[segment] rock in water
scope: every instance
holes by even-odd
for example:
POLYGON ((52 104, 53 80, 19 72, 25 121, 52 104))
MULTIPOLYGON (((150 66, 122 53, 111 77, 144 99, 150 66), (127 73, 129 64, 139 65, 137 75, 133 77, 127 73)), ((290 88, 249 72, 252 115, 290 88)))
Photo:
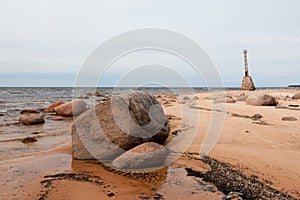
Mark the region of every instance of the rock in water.
POLYGON ((294 94, 292 98, 293 99, 300 99, 300 92, 299 92, 295 94, 294 94))
POLYGON ((245 102, 247 103, 245 104, 256 106, 276 106, 277 104, 277 102, 275 98, 269 95, 263 94, 250 94, 247 98, 245 102))
POLYGON ((42 114, 38 113, 29 113, 25 114, 21 114, 19 118, 19 122, 25 124, 23 125, 28 125, 41 124, 45 122, 44 117, 42 114))
POLYGON ((163 165, 164 162, 167 155, 167 151, 165 147, 156 143, 152 142, 146 142, 131 149, 117 158, 112 162, 112 166, 119 169, 146 169, 155 168, 163 165))
POLYGON ((169 129, 167 119, 161 106, 157 100, 152 96, 145 92, 140 91, 138 92, 134 92, 124 95, 113 96, 105 102, 98 105, 94 108, 90 109, 78 117, 75 121, 72 127, 72 140, 73 158, 78 159, 89 159, 112 160, 132 148, 145 142, 154 142, 162 144, 169 137, 169 129))
POLYGON ((47 113, 55 112, 54 108, 55 108, 60 105, 64 104, 66 102, 61 101, 57 101, 55 102, 45 109, 43 110, 46 114, 47 113))
POLYGON ((64 120, 64 118, 60 116, 50 116, 46 117, 46 119, 56 121, 60 121, 64 120))
POLYGON ((82 100, 74 100, 60 105, 54 108, 55 111, 57 115, 64 116, 77 116, 81 114, 82 113, 87 110, 87 104, 82 100))
POLYGON ((243 90, 254 91, 256 88, 255 87, 252 79, 251 76, 244 76, 242 81, 242 85, 241 89, 243 90))

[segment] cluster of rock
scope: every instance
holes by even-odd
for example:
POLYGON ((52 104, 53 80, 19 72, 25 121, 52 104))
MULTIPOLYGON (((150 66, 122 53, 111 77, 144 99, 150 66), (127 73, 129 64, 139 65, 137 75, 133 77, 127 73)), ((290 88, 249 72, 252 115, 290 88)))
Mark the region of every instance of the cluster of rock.
MULTIPOLYGON (((42 111, 45 113, 50 113, 54 112, 59 116, 50 116, 46 119, 57 120, 63 120, 62 116, 63 117, 70 116, 77 116, 87 110, 87 105, 84 101, 80 100, 76 100, 68 102, 57 101, 42 111)), ((45 123, 45 119, 45 115, 42 113, 38 111, 34 110, 24 110, 20 112, 19 122, 25 125, 32 125, 45 123)))
POLYGON ((74 159, 97 159, 104 163, 108 163, 113 167, 124 170, 154 168, 162 166, 167 155, 167 149, 162 145, 169 136, 169 130, 167 118, 159 102, 152 96, 145 92, 140 91, 127 94, 113 96, 105 102, 94 107, 81 114, 74 122, 72 128, 72 154, 74 159))
POLYGON ((235 99, 231 96, 224 96, 226 97, 221 96, 213 97, 214 98, 205 97, 204 100, 212 100, 214 104, 215 103, 236 103, 236 101, 246 101, 244 102, 248 105, 257 106, 275 106, 279 103, 278 102, 273 96, 265 94, 255 93, 250 93, 250 95, 248 95, 242 94, 235 99))

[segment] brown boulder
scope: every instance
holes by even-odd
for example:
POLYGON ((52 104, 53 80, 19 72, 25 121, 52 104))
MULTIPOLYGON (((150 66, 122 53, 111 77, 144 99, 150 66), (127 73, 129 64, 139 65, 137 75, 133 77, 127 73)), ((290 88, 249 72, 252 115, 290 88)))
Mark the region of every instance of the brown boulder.
POLYGON ((295 94, 294 94, 292 98, 293 99, 300 99, 300 92, 299 92, 295 94))
POLYGON ((112 166, 119 169, 149 169, 159 167, 163 165, 167 155, 167 149, 163 146, 153 142, 146 142, 131 149, 117 158, 112 162, 112 166))
POLYGON ((55 112, 54 108, 55 108, 60 105, 64 104, 66 102, 61 101, 57 101, 55 102, 45 109, 43 110, 46 114, 47 113, 55 112))
POLYGON ((72 127, 72 136, 73 158, 80 159, 89 159, 112 160, 132 148, 143 143, 153 141, 161 144, 169 137, 169 130, 167 122, 167 119, 161 106, 155 98, 145 92, 133 92, 129 94, 114 96, 105 102, 98 105, 94 108, 88 110, 77 118, 72 127))
POLYGON ((64 116, 77 116, 86 111, 87 104, 82 100, 74 100, 60 105, 54 108, 55 111, 57 115, 64 116))
POLYGON ((23 125, 28 125, 41 124, 45 122, 44 117, 42 114, 36 113, 29 113, 25 114, 21 114, 19 118, 19 122, 25 124, 23 125))
POLYGON ((246 104, 256 106, 276 106, 277 104, 277 102, 275 98, 269 95, 265 94, 250 94, 246 99, 246 101, 245 99, 246 104))

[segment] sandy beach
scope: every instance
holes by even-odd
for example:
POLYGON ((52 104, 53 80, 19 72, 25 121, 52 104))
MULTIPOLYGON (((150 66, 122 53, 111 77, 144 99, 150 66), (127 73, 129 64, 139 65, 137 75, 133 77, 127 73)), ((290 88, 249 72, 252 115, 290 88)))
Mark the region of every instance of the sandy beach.
MULTIPOLYGON (((173 95, 161 94, 155 96, 162 105, 169 120, 171 137, 182 134, 187 134, 191 131, 197 130, 196 138, 185 153, 171 165, 153 172, 145 173, 133 173, 119 172, 109 168, 96 161, 84 161, 72 159, 71 135, 66 136, 64 142, 54 148, 35 154, 28 154, 21 157, 10 156, 0 159, 0 199, 45 199, 49 200, 60 199, 180 199, 220 199, 226 195, 232 180, 229 176, 235 173, 240 173, 243 180, 247 177, 251 183, 260 184, 269 191, 273 190, 280 193, 277 199, 300 199, 300 193, 300 150, 300 107, 300 100, 290 99, 298 90, 292 89, 278 89, 258 90, 253 92, 236 90, 226 91, 226 95, 238 99, 241 94, 262 93, 271 95, 276 98, 279 104, 275 106, 256 106, 246 105, 244 101, 237 101, 233 103, 226 103, 225 120, 219 140, 208 155, 206 160, 201 160, 199 154, 204 137, 211 123, 211 116, 214 111, 213 104, 209 93, 199 93, 191 95, 187 94, 185 99, 177 98, 173 95), (228 182, 223 186, 212 180, 207 180, 209 172, 213 170, 217 164, 233 171, 228 171, 228 182), (187 121, 182 121, 179 105, 190 115, 187 121), (194 127, 189 124, 195 114, 199 114, 198 126, 194 127), (295 117, 297 121, 283 121, 282 117, 295 117), (256 114, 262 115, 259 119, 251 118, 256 114), (181 128, 184 123, 186 128, 181 128)), ((68 130, 66 134, 71 134, 68 130)))

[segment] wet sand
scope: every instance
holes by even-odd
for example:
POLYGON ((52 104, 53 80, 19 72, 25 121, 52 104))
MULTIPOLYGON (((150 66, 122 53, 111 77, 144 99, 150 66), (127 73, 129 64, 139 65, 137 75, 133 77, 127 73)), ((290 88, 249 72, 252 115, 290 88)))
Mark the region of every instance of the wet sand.
MULTIPOLYGON (((193 144, 188 148, 187 153, 182 155, 175 163, 156 172, 145 174, 133 174, 114 171, 94 161, 84 161, 72 160, 71 153, 71 144, 70 137, 67 137, 65 142, 54 149, 38 154, 26 156, 19 158, 8 158, 0 160, 0 199, 7 199, 205 199, 221 199, 224 195, 218 188, 193 172, 204 174, 213 169, 211 165, 200 160, 198 153, 210 123, 211 111, 213 105, 211 101, 204 98, 210 95, 207 93, 197 93, 199 100, 193 100, 194 96, 188 95, 190 100, 177 99, 171 95, 161 95, 157 98, 162 104, 169 118, 172 137, 181 134, 187 134, 191 131, 198 130, 193 144), (183 122, 181 121, 182 115, 179 105, 184 105, 184 109, 189 109, 190 118, 183 122), (199 129, 189 125, 195 113, 199 114, 199 129)), ((220 138, 208 156, 224 163, 232 169, 260 182, 265 185, 297 198, 300 198, 300 174, 299 170, 300 166, 300 110, 294 109, 288 109, 288 105, 293 104, 300 105, 300 100, 292 100, 281 98, 288 94, 294 94, 294 88, 284 90, 261 90, 255 92, 271 93, 278 96, 281 109, 273 107, 258 107, 246 105, 243 101, 232 104, 226 104, 225 122, 220 138), (260 114, 264 117, 257 121, 250 118, 245 118, 245 115, 250 116, 260 114), (284 116, 291 116, 296 117, 298 121, 281 121, 284 116)), ((227 91, 227 95, 237 98, 241 93, 249 93, 240 91, 227 91)))

